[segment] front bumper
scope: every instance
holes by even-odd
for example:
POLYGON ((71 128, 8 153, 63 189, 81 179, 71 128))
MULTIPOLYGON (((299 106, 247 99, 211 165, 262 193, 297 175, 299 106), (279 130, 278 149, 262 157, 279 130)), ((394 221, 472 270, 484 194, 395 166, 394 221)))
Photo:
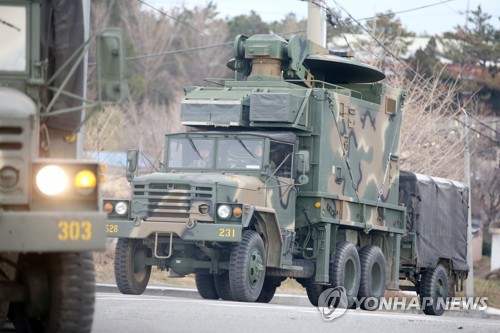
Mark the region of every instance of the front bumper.
POLYGON ((106 214, 97 212, 80 212, 76 213, 72 212, 22 211, 0 211, 0 252, 46 252, 102 250, 105 246, 106 236, 106 214))
POLYGON ((146 238, 156 233, 161 234, 168 234, 172 233, 184 240, 189 241, 206 241, 229 242, 240 242, 242 233, 242 224, 224 224, 202 223, 196 223, 193 227, 189 228, 185 223, 173 222, 152 222, 141 220, 108 220, 106 227, 108 237, 127 238, 146 238))

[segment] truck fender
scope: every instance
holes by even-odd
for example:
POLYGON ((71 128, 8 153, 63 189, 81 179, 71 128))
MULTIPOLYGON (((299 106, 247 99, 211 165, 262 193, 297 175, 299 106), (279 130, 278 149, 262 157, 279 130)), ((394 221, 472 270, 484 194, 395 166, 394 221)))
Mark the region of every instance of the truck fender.
POLYGON ((267 207, 252 206, 250 212, 247 217, 243 222, 243 228, 255 227, 258 232, 263 235, 266 249, 267 263, 267 267, 280 267, 283 241, 281 235, 279 222, 275 210, 267 207))

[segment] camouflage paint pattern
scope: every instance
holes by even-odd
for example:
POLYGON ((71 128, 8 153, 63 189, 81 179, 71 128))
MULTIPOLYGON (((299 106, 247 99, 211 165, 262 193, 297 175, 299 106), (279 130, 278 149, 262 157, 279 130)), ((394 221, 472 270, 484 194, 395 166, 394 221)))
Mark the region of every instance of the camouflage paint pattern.
MULTIPOLYGON (((258 230, 267 229, 264 233, 269 266, 290 267, 290 260, 285 259, 281 233, 287 230, 295 232, 292 252, 295 257, 311 259, 316 263, 315 281, 328 284, 330 258, 338 241, 347 240, 359 246, 377 244, 385 254, 390 288, 398 288, 400 237, 405 231, 405 208, 398 206, 399 134, 404 93, 377 83, 361 84, 358 78, 349 84, 348 78, 339 76, 327 82, 311 81, 314 76, 321 77, 321 73, 310 71, 293 72, 293 68, 284 69, 281 79, 276 72, 274 62, 270 62, 268 72, 263 65, 245 81, 227 81, 224 88, 188 87, 181 109, 181 118, 184 125, 200 126, 206 133, 213 129, 215 137, 227 129, 239 133, 278 131, 294 133, 298 138, 293 152, 306 149, 310 157, 310 170, 303 174, 293 170, 291 178, 269 177, 269 174, 250 174, 242 172, 217 173, 212 170, 196 173, 186 170, 168 171, 136 178, 133 183, 131 220, 112 222, 129 226, 126 231, 110 236, 147 238, 152 232, 175 233, 174 245, 184 243, 194 244, 195 238, 186 232, 188 219, 196 219, 196 225, 220 225, 218 219, 202 219, 196 212, 196 199, 190 200, 189 214, 177 220, 144 221, 146 202, 137 185, 156 182, 167 184, 185 184, 189 186, 210 188, 212 208, 221 203, 242 204, 244 213, 241 222, 230 221, 244 229, 248 227, 252 216, 257 211, 258 230), (224 121, 223 110, 230 105, 231 121, 224 121), (140 230, 147 223, 147 231, 140 230)), ((292 63, 299 68, 297 61, 307 63, 309 54, 318 48, 301 47, 301 42, 295 39, 287 54, 278 48, 287 47, 285 40, 257 35, 247 40, 254 50, 252 56, 245 57, 241 52, 236 54, 236 60, 231 65, 234 70, 244 72, 260 59, 283 59, 294 54, 298 57, 292 63)), ((367 72, 370 77, 380 79, 381 73, 372 68, 362 68, 345 60, 325 63, 325 71, 332 71, 345 65, 367 72)), ((205 241, 216 241, 220 244, 239 240, 217 239, 206 229, 205 241)), ((206 243, 192 253, 178 254, 185 257, 195 257, 196 251, 206 251, 206 243)), ((192 261, 192 269, 206 267, 206 262, 192 261)), ((220 267, 227 265, 227 261, 211 258, 220 262, 220 267)), ((237 47, 242 47, 244 39, 236 40, 237 47)), ((190 198, 196 197, 191 189, 190 198)))

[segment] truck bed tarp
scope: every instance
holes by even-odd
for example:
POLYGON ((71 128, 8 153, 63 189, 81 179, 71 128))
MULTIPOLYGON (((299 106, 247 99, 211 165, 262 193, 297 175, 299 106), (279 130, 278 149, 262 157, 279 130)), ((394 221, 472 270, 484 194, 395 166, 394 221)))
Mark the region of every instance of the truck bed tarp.
MULTIPOLYGON (((84 45, 84 20, 82 0, 41 0, 41 56, 42 60, 49 59, 48 68, 48 79, 52 76, 80 46, 84 45)), ((48 126, 64 130, 71 132, 77 128, 81 119, 81 112, 71 112, 57 116, 49 117, 47 121, 48 126)), ((84 86, 84 68, 82 62, 68 82, 64 90, 79 96, 83 96, 84 86)), ((60 95, 54 107, 54 111, 77 106, 82 106, 82 102, 72 98, 60 95)), ((68 75, 73 63, 59 74, 52 85, 58 88, 68 75)), ((46 96, 46 102, 52 98, 53 92, 46 92, 50 95, 46 96)))
POLYGON ((441 178, 433 177, 401 170, 399 184, 399 201, 407 207, 407 234, 416 234, 417 267, 435 267, 440 258, 451 259, 454 270, 468 270, 467 261, 467 235, 468 213, 468 188, 462 183, 441 178))

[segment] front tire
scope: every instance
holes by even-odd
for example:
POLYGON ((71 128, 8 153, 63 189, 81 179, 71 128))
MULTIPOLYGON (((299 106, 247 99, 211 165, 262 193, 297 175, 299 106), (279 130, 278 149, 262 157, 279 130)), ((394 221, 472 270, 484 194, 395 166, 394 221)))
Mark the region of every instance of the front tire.
POLYGON ((115 254, 115 263, 114 267, 115 271, 115 278, 119 291, 124 294, 128 294, 139 295, 143 293, 148 284, 151 273, 151 265, 144 265, 144 259, 151 257, 151 251, 147 246, 143 244, 142 239, 123 238, 119 238, 117 242, 115 254))
POLYGON ((243 302, 253 302, 257 300, 262 290, 265 278, 266 264, 266 255, 264 245, 261 237, 257 232, 250 230, 243 231, 241 242, 234 246, 231 252, 230 262, 229 277, 231 289, 235 300, 243 302))
POLYGON ((354 299, 358 294, 360 283, 360 273, 361 271, 359 255, 355 246, 351 243, 344 241, 337 242, 336 250, 330 263, 330 283, 334 288, 341 286, 345 288, 348 302, 348 308, 352 308, 355 304, 354 299))
POLYGON ((29 255, 19 260, 18 281, 36 287, 30 295, 30 300, 26 303, 13 303, 10 308, 9 317, 13 322, 17 332, 66 332, 87 333, 91 331, 94 310, 95 296, 95 275, 93 259, 91 252, 59 253, 39 255, 29 255))
POLYGON ((373 311, 377 309, 381 299, 385 293, 386 285, 386 267, 385 258, 380 248, 374 245, 369 245, 362 248, 359 252, 361 271, 360 285, 358 293, 358 299, 362 300, 360 305, 361 309, 366 310, 373 311))
POLYGON ((449 289, 448 275, 444 267, 439 263, 435 269, 428 268, 423 274, 421 284, 419 290, 419 295, 420 303, 423 308, 423 312, 427 315, 432 315, 441 316, 444 312, 449 289))

